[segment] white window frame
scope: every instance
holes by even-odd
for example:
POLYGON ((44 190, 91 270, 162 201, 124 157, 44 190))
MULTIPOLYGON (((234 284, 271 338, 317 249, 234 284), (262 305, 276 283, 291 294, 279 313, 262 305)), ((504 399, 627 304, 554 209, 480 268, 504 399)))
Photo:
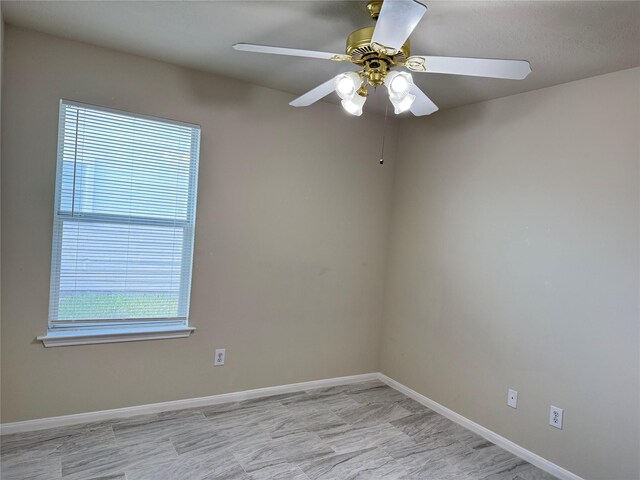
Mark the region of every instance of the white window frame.
POLYGON ((168 318, 140 319, 68 321, 52 319, 57 309, 54 293, 56 278, 60 270, 62 247, 60 239, 65 221, 73 219, 74 222, 106 221, 121 224, 154 225, 175 227, 179 225, 184 229, 183 246, 189 249, 188 268, 183 268, 182 274, 192 277, 196 208, 198 170, 200 147, 200 125, 144 115, 61 99, 59 109, 59 116, 56 179, 56 187, 54 203, 53 240, 51 270, 51 291, 48 327, 46 335, 36 337, 47 347, 160 339, 188 337, 196 328, 189 325, 189 307, 191 288, 191 278, 182 281, 180 285, 186 285, 187 291, 180 296, 179 302, 187 302, 185 317, 168 318), (188 202, 187 220, 183 221, 138 217, 132 222, 132 217, 108 214, 70 214, 60 210, 62 189, 64 129, 64 104, 124 115, 135 118, 143 118, 165 123, 181 125, 194 129, 192 151, 197 157, 195 161, 195 174, 190 177, 189 191, 193 193, 194 202, 188 202))

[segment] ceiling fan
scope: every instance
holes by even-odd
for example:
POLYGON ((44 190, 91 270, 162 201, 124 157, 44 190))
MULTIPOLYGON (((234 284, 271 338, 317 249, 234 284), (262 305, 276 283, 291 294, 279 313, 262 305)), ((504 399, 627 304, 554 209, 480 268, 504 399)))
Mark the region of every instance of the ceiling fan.
POLYGON ((370 0, 367 6, 368 13, 376 22, 375 27, 364 27, 353 32, 347 37, 345 54, 334 53, 243 43, 233 45, 234 50, 322 59, 340 62, 350 62, 359 66, 361 70, 339 74, 292 101, 290 105, 297 107, 309 106, 334 91, 340 96, 343 109, 356 116, 361 115, 368 93, 368 86, 376 87, 385 85, 396 115, 409 110, 415 116, 429 115, 439 109, 415 84, 411 74, 393 68, 402 67, 417 73, 423 72, 522 80, 531 72, 529 61, 431 56, 411 56, 409 37, 427 10, 426 6, 415 0, 370 0))

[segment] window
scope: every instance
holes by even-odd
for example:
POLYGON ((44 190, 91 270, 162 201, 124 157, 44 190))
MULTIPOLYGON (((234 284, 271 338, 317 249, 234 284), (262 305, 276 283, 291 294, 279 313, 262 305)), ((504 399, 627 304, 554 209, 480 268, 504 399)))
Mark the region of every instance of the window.
POLYGON ((186 336, 190 333, 188 321, 194 235, 200 128, 194 125, 126 113, 64 100, 60 106, 48 335, 40 338, 47 344, 91 343, 145 338, 144 332, 153 332, 152 338, 186 336))

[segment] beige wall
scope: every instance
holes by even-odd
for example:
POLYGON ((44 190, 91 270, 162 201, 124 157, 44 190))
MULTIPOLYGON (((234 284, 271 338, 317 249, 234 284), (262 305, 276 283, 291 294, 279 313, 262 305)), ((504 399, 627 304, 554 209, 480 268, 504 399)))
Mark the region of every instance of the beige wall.
POLYGON ((287 107, 291 95, 108 50, 8 27, 6 31, 2 135, 2 422, 143 404, 381 370, 395 379, 546 458, 589 479, 638 478, 640 376, 639 283, 639 68, 439 113, 427 119, 407 119, 391 127, 389 160, 382 169, 377 164, 381 118, 377 116, 348 117, 335 105, 319 104, 306 110, 287 107), (44 349, 34 338, 46 330, 58 101, 61 97, 202 124, 202 146, 191 321, 199 330, 189 339, 44 349), (565 427, 561 432, 546 425, 550 403, 565 408, 565 427), (227 347, 227 366, 211 367, 214 348, 227 347), (519 390, 518 410, 506 407, 506 388, 519 390))
MULTIPOLYGON (((1 123, 2 111, 1 107, 2 103, 2 72, 3 62, 4 40, 4 23, 3 18, 2 11, 0 8, 0 132, 1 130, 1 123)), ((0 167, 1 165, 1 136, 0 134, 0 167)), ((0 313, 1 311, 1 294, 0 296, 0 313)), ((0 239, 1 237, 1 221, 0 223, 0 239)), ((0 241, 0 253, 1 251, 1 239, 0 241)), ((1 184, 1 173, 0 174, 0 186, 1 184)), ((1 200, 0 201, 0 213, 1 211, 1 200)), ((0 395, 1 393, 1 385, 0 387, 0 395)), ((1 346, 0 351, 1 353, 1 346)), ((1 172, 1 166, 0 171, 1 172)), ((1 286, 1 280, 0 283, 1 286)))
MULTIPOLYGON (((2 12, 0 7, 0 130, 1 132, 2 102, 2 75, 4 43, 4 24, 2 12)), ((1 171, 1 160, 2 156, 1 139, 1 134, 0 137, 0 173, 1 171)), ((1 172, 0 174, 0 219, 1 217, 1 172)), ((0 382, 0 406, 1 404, 2 392, 1 381, 0 382)), ((1 296, 0 294, 0 326, 1 324, 1 296)), ((1 239, 0 241, 0 266, 1 264, 1 239)), ((1 238, 1 220, 0 222, 0 240, 1 238)), ((0 276, 0 292, 1 290, 1 274, 0 276)), ((2 348, 0 344, 0 357, 2 348)), ((0 343, 1 345, 1 331, 0 333, 0 343)), ((1 370, 0 372, 0 380, 1 378, 1 370)))
MULTIPOLYGON (((112 51, 7 26, 5 41, 5 90, 2 129, 2 422, 7 422, 164 401, 376 371, 382 304, 382 291, 393 167, 392 157, 383 168, 378 165, 380 117, 373 114, 354 119, 334 105, 321 103, 305 110, 288 107, 291 95, 112 51), (197 332, 189 339, 154 341, 45 349, 35 338, 46 331, 50 264, 58 102, 63 98, 202 124, 202 141, 191 314, 197 332), (214 348, 227 348, 226 366, 212 367, 214 348)), ((395 135, 392 128, 388 152, 394 151, 395 135)))
POLYGON ((639 249, 640 69, 633 69, 443 112, 423 120, 409 119, 401 122, 395 184, 381 362, 382 372, 470 419, 588 479, 639 479, 640 393, 639 249), (550 403, 565 409, 564 430, 547 426, 550 403), (519 391, 517 411, 505 405, 508 386, 519 391))

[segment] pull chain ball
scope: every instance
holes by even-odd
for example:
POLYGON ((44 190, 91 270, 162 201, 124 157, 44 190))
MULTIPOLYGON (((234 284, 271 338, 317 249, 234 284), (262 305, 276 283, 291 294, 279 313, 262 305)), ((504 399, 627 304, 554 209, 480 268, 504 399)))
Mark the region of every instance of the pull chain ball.
POLYGON ((381 152, 381 156, 379 162, 380 166, 384 164, 384 150, 385 144, 386 128, 388 109, 388 104, 385 104, 385 114, 383 124, 382 145, 381 152))

